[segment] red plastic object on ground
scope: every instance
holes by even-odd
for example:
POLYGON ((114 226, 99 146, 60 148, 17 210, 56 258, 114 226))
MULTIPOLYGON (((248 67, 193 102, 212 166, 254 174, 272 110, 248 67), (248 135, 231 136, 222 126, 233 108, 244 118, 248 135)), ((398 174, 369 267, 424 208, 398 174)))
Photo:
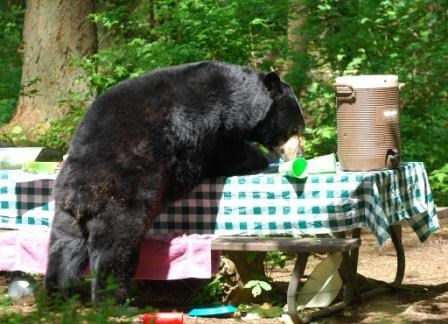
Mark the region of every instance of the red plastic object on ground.
POLYGON ((182 324, 184 323, 183 318, 183 313, 175 312, 150 312, 152 313, 147 313, 142 315, 141 319, 143 320, 143 324, 182 324))

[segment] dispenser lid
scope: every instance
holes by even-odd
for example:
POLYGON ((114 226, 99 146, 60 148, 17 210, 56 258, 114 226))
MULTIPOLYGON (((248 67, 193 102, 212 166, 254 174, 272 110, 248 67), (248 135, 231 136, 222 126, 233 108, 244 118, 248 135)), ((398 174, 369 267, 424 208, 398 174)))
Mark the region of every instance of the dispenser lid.
POLYGON ((371 88, 380 88, 397 87, 399 86, 398 79, 398 75, 362 75, 358 76, 344 76, 336 78, 336 85, 349 85, 356 89, 356 88, 360 89, 371 88))

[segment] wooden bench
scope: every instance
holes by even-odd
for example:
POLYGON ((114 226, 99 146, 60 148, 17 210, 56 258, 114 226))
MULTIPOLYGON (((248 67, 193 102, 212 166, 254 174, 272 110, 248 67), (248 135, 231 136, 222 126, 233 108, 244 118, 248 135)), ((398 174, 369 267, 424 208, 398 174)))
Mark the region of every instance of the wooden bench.
POLYGON ((353 303, 356 297, 357 292, 356 275, 355 267, 351 254, 351 250, 357 250, 361 243, 360 238, 303 238, 271 237, 267 238, 257 237, 233 236, 223 236, 212 241, 211 250, 228 251, 239 251, 243 252, 252 251, 266 252, 273 251, 292 252, 297 254, 295 266, 288 285, 287 300, 288 313, 294 323, 307 323, 318 318, 324 317, 336 312, 353 303), (308 258, 310 253, 336 253, 341 252, 343 256, 342 268, 344 285, 344 297, 342 301, 310 314, 298 314, 296 301, 297 297, 297 290, 300 280, 303 276, 308 258))

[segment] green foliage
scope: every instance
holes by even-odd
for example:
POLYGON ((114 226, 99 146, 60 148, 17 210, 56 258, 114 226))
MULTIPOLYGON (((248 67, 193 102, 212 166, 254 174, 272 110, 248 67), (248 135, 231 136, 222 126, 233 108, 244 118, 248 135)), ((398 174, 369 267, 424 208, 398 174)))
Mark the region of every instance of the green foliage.
POLYGON ((448 206, 448 162, 441 168, 433 171, 429 177, 431 184, 432 190, 434 191, 436 200, 440 206, 448 206))
POLYGON ((0 99, 0 125, 6 124, 8 122, 12 119, 13 114, 15 107, 17 103, 17 98, 13 97, 9 98, 3 99, 0 99))
POLYGON ((20 89, 21 73, 21 58, 19 53, 21 44, 23 23, 24 11, 24 1, 2 1, 0 4, 0 73, 0 125, 7 123, 12 117, 17 101, 20 89))
POLYGON ((267 292, 272 290, 272 285, 264 280, 249 280, 245 285, 244 287, 250 289, 251 289, 252 294, 255 298, 256 297, 260 296, 263 292, 267 292))
POLYGON ((25 137, 23 130, 20 126, 17 126, 13 128, 9 134, 5 134, 5 133, 0 134, 0 138, 2 142, 9 143, 13 146, 19 146, 27 141, 26 135, 25 137))
POLYGON ((284 252, 280 251, 272 251, 267 253, 266 260, 266 264, 269 270, 272 271, 275 267, 279 267, 283 269, 285 265, 287 260, 287 256, 284 252))
MULTIPOLYGON (((215 303, 219 303, 224 295, 224 288, 223 277, 221 274, 217 274, 211 281, 200 288, 197 292, 194 298, 195 302, 200 304, 215 303)), ((250 280, 245 284, 245 288, 250 289, 253 297, 257 297, 272 290, 272 278, 258 275, 252 275, 252 280, 250 280)), ((287 260, 294 257, 279 251, 273 251, 266 254, 265 262, 267 270, 268 277, 275 267, 284 268, 287 260)), ((244 253, 246 262, 250 264, 256 260, 261 253, 252 251, 244 253)))
POLYGON ((306 128, 304 134, 307 140, 306 140, 304 148, 306 153, 309 157, 313 157, 319 155, 335 152, 337 131, 335 126, 328 126, 322 123, 322 126, 314 128, 306 128))
MULTIPOLYGON (((430 172, 441 169, 447 161, 446 144, 448 140, 448 80, 446 73, 448 66, 448 3, 443 0, 395 0, 340 1, 336 0, 275 1, 263 0, 164 0, 156 1, 126 0, 108 1, 97 1, 97 11, 90 16, 98 28, 99 51, 94 55, 77 60, 75 64, 85 69, 92 93, 99 94, 118 82, 161 67, 194 61, 212 59, 247 65, 264 70, 289 68, 285 77, 293 85, 307 115, 308 128, 305 134, 305 155, 309 157, 336 152, 336 108, 334 91, 331 86, 337 76, 361 74, 398 74, 400 82, 407 83, 400 94, 402 109, 400 118, 402 156, 404 161, 423 161, 430 172), (297 40, 300 44, 294 44, 287 26, 294 20, 300 20, 297 40)), ((20 48, 24 9, 24 1, 9 0, 0 3, 0 68, 3 74, 0 83, 0 124, 10 120, 20 89, 20 48)), ((83 112, 85 104, 75 103, 66 119, 53 123, 50 131, 39 140, 44 145, 66 149, 70 138, 83 112)), ((436 197, 440 197, 442 188, 436 183, 436 197)))
POLYGON ((257 304, 252 305, 240 304, 238 307, 240 313, 243 314, 251 313, 256 314, 261 318, 276 318, 280 317, 283 313, 283 308, 279 306, 259 305, 255 305, 257 304))
POLYGON ((148 3, 135 1, 101 2, 98 11, 90 17, 98 25, 101 36, 100 49, 97 54, 77 63, 87 70, 92 87, 100 93, 118 81, 161 67, 203 60, 219 60, 241 64, 250 64, 256 67, 269 68, 280 62, 276 61, 287 45, 286 36, 288 1, 284 0, 276 2, 255 0, 226 1, 206 0, 186 0, 178 1, 166 0, 148 3))
POLYGON ((86 110, 85 109, 88 100, 85 96, 78 93, 69 93, 67 99, 61 101, 61 103, 68 104, 69 110, 65 116, 61 119, 52 121, 50 123, 51 127, 43 134, 39 137, 38 142, 41 146, 57 149, 63 152, 67 152, 70 140, 74 133, 78 124, 84 115, 86 110))
POLYGON ((14 305, 14 303, 12 299, 5 294, 1 294, 0 297, 0 308, 7 307, 14 305))
MULTIPOLYGON (((367 1, 309 0, 304 2, 301 13, 306 17, 305 22, 298 31, 305 43, 300 45, 307 50, 293 54, 294 67, 287 76, 288 80, 302 92, 302 104, 309 117, 308 127, 313 130, 307 130, 305 153, 309 156, 321 155, 336 151, 336 132, 330 130, 336 126, 336 109, 334 91, 330 86, 337 76, 364 74, 398 74, 400 82, 407 83, 400 94, 402 108, 400 125, 401 135, 402 157, 404 161, 423 161, 430 172, 440 168, 446 163, 448 155, 446 149, 448 141, 448 80, 446 73, 448 66, 448 44, 446 40, 448 36, 448 5, 447 1, 418 0, 414 1, 396 0, 367 1)), ((433 188, 437 191, 442 190, 438 184, 433 188)))
MULTIPOLYGON (((100 94, 118 82, 161 67, 209 59, 219 60, 242 64, 250 64, 256 67, 267 69, 282 62, 276 61, 287 45, 286 34, 288 1, 284 0, 274 3, 266 0, 222 1, 208 0, 198 1, 194 0, 143 2, 138 0, 128 1, 121 0, 113 3, 106 1, 100 1, 96 12, 91 15, 91 19, 98 25, 99 50, 95 55, 77 60, 73 63, 87 71, 85 78, 91 86, 92 93, 100 94)), ((52 122, 50 130, 39 139, 40 144, 59 149, 66 150, 70 139, 78 122, 83 115, 83 104, 79 104, 72 98, 70 102, 75 102, 66 118, 52 122)))
MULTIPOLYGON (((92 306, 88 307, 80 302, 79 297, 74 297, 68 300, 59 295, 50 298, 43 289, 39 289, 35 295, 35 307, 27 311, 22 311, 20 308, 13 311, 4 310, 0 312, 0 322, 9 324, 30 323, 110 323, 115 322, 119 319, 120 322, 127 323, 133 322, 132 317, 153 309, 147 308, 137 310, 126 304, 118 306, 110 299, 92 306)), ((0 300, 0 307, 4 307, 13 305, 12 300, 8 297, 2 297, 0 300)), ((112 285, 106 289, 114 289, 112 285)))
POLYGON ((221 281, 222 275, 218 274, 213 277, 211 281, 207 283, 202 286, 196 291, 193 299, 194 303, 199 304, 209 304, 220 303, 221 298, 224 294, 224 287, 221 281))
POLYGON ((267 252, 265 261, 266 269, 266 273, 268 277, 271 277, 272 272, 275 268, 279 267, 278 268, 282 269, 286 266, 286 261, 295 259, 295 254, 286 253, 281 251, 269 251, 271 252, 267 252))

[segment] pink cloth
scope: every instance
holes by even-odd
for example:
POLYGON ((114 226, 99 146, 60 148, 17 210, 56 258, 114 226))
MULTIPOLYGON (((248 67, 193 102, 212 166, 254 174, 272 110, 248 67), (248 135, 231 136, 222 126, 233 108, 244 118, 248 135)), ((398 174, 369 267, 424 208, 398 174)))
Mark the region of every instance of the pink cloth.
MULTIPOLYGON (((209 278, 216 273, 219 263, 219 253, 212 252, 210 246, 214 235, 176 235, 163 235, 145 239, 141 245, 138 269, 135 278, 151 280, 169 280, 191 278, 209 278)), ((49 239, 50 231, 14 230, 0 232, 0 271, 18 271, 44 274, 46 270, 49 239)))
POLYGON ((211 250, 211 245, 214 235, 201 235, 197 234, 187 235, 176 235, 167 235, 155 236, 150 239, 146 238, 142 243, 140 250, 139 263, 135 277, 137 279, 170 280, 174 279, 195 278, 209 278, 216 273, 219 265, 219 254, 211 250))

